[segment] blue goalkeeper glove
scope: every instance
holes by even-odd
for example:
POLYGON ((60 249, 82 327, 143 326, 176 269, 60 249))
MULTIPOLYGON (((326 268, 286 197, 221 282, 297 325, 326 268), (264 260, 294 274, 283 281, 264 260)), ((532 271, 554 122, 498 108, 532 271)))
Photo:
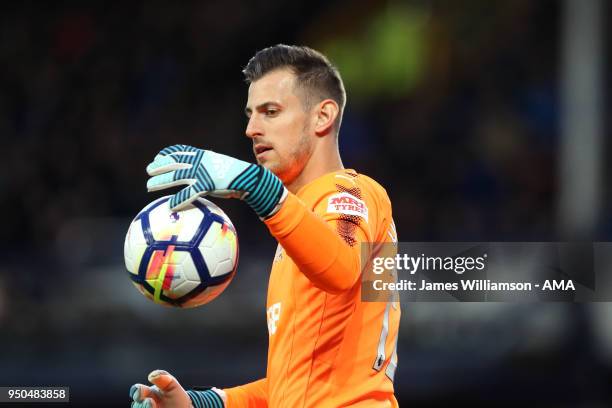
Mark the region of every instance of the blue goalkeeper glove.
POLYGON ((174 212, 184 208, 198 197, 208 195, 226 198, 239 198, 247 202, 254 210, 260 218, 264 219, 274 214, 279 208, 286 195, 286 190, 279 178, 262 166, 246 162, 208 150, 204 150, 185 145, 175 145, 163 149, 147 167, 147 172, 151 177, 147 183, 148 191, 155 191, 181 185, 188 185, 184 189, 173 195, 170 201, 170 207, 174 212))
POLYGON ((155 370, 149 374, 148 379, 154 386, 149 386, 138 384, 133 385, 130 390, 130 396, 133 401, 131 405, 132 408, 225 408, 225 393, 221 390, 214 388, 201 391, 189 390, 185 391, 175 378, 167 372, 162 370, 155 370))

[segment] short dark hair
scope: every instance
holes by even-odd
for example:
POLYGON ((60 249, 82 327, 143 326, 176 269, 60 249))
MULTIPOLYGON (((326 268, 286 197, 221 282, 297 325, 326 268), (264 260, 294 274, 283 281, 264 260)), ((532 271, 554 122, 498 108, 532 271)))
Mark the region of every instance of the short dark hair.
POLYGON ((303 101, 305 108, 309 109, 316 103, 328 98, 333 100, 339 105, 339 113, 334 125, 338 134, 346 99, 345 89, 340 75, 338 71, 323 54, 309 47, 279 44, 258 51, 250 60, 243 71, 247 83, 252 83, 267 74, 277 69, 288 68, 296 75, 296 86, 305 91, 303 101))

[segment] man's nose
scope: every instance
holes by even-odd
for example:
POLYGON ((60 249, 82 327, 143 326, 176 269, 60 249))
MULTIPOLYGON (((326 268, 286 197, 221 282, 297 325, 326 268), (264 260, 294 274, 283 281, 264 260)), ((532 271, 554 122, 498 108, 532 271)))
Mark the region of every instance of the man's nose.
POLYGON ((253 114, 249 119, 246 129, 245 133, 247 137, 252 139, 253 138, 263 135, 263 131, 255 114, 253 114))

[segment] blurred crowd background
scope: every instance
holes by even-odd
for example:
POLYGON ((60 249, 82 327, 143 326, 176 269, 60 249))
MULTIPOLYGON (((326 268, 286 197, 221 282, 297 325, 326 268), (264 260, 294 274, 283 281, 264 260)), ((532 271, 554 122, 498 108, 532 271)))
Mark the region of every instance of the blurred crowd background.
MULTIPOLYGON (((241 70, 256 50, 279 43, 308 45, 327 54, 344 76, 349 100, 339 140, 344 164, 380 181, 390 194, 400 241, 554 241, 560 239, 612 240, 607 161, 610 105, 604 97, 611 84, 607 68, 610 8, 604 0, 326 1, 222 1, 39 2, 27 0, 0 4, 0 133, 3 141, 0 206, 3 218, 0 280, 0 385, 70 385, 75 405, 128 405, 128 387, 157 367, 172 371, 185 385, 233 386, 265 376, 266 346, 265 293, 275 242, 251 211, 240 202, 217 200, 234 222, 240 236, 241 263, 236 278, 225 294, 211 304, 195 310, 168 310, 149 302, 132 287, 123 266, 123 238, 132 217, 157 195, 145 193, 145 167, 162 147, 183 142, 253 161, 250 143, 244 136, 246 91, 241 70), (585 113, 569 123, 567 111, 585 113)), ((609 406, 612 401, 612 309, 606 304, 460 304, 417 303, 404 305, 395 389, 401 406, 430 407, 470 404, 582 407, 609 406)))

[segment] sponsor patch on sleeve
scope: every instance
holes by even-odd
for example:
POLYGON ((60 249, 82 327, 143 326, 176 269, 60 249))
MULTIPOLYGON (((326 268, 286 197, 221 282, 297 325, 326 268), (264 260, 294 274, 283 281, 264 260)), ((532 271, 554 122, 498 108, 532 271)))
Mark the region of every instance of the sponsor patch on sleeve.
POLYGON ((368 209, 364 201, 346 192, 342 192, 330 196, 328 200, 327 213, 339 213, 362 217, 367 223, 368 219, 368 209))

